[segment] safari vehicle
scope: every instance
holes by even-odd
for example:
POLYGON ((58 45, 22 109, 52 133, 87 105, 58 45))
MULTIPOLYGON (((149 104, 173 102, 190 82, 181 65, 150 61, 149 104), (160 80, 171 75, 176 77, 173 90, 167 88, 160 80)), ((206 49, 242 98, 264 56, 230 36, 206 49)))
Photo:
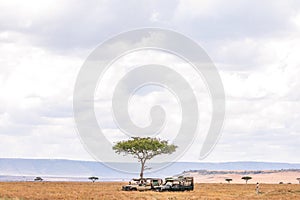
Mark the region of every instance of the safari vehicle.
POLYGON ((129 183, 128 185, 122 186, 122 190, 127 191, 142 191, 151 190, 155 190, 155 188, 161 186, 163 181, 161 180, 163 179, 155 178, 145 178, 141 179, 132 179, 129 183))
POLYGON ((193 177, 187 177, 179 176, 181 177, 176 177, 166 178, 164 184, 155 188, 156 191, 161 191, 159 192, 168 191, 189 191, 194 189, 194 181, 193 177))

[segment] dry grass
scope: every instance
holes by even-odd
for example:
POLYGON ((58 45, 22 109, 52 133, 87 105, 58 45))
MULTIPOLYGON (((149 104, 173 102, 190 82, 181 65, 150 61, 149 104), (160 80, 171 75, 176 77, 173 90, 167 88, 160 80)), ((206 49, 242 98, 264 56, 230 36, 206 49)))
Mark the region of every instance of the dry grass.
POLYGON ((261 184, 261 194, 257 195, 255 192, 255 184, 196 184, 194 191, 188 192, 164 192, 162 193, 150 191, 144 192, 129 192, 121 191, 121 186, 125 183, 92 183, 70 182, 42 182, 38 183, 32 182, 6 182, 4 183, 0 183, 0 199, 78 199, 102 199, 117 200, 134 199, 153 200, 162 199, 167 200, 190 199, 260 199, 300 199, 300 184, 281 185, 277 184, 261 184))

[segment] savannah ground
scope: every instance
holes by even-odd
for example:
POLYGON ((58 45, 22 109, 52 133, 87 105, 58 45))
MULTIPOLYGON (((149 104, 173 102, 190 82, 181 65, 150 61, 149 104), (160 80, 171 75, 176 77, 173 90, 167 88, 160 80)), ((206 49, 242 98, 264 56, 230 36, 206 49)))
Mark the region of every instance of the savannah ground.
POLYGON ((260 184, 261 192, 258 196, 255 192, 255 184, 243 184, 213 183, 195 184, 195 191, 185 192, 163 192, 163 193, 151 191, 143 192, 126 192, 121 190, 121 186, 127 183, 105 182, 98 182, 94 183, 84 182, 2 182, 0 185, 0 199, 101 199, 118 200, 133 199, 137 200, 140 199, 149 200, 164 199, 168 200, 183 199, 221 199, 219 200, 228 199, 300 199, 300 184, 260 184))

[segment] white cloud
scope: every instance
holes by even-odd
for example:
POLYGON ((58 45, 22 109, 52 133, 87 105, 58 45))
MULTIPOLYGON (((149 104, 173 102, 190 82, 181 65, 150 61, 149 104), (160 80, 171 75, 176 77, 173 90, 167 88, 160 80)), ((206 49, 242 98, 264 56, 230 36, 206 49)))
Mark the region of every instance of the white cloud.
MULTIPOLYGON (((78 70, 90 51, 99 43, 117 33, 134 28, 148 26, 157 26, 177 30, 191 37, 206 49, 220 71, 227 97, 227 119, 222 138, 214 151, 206 160, 217 161, 244 160, 283 161, 297 162, 298 147, 300 131, 299 123, 300 97, 298 90, 300 82, 298 77, 300 73, 298 52, 300 52, 299 21, 300 4, 296 1, 191 1, 174 2, 166 1, 137 2, 129 1, 125 4, 115 1, 46 1, 42 3, 37 1, 0 1, 0 85, 1 90, 0 101, 0 157, 57 157, 91 159, 83 149, 75 132, 75 126, 72 120, 72 98, 73 88, 78 70)), ((116 140, 122 138, 115 129, 113 122, 110 118, 109 101, 111 90, 102 90, 103 99, 96 99, 96 108, 107 110, 99 116, 111 140, 116 140)), ((144 108, 142 101, 152 104, 162 101, 169 96, 160 92, 146 95, 147 99, 136 95, 133 119, 136 123, 145 124, 147 116, 139 118, 139 110, 144 108)), ((190 160, 197 160, 203 136, 200 136, 183 159, 190 160)), ((119 67, 111 70, 111 75, 103 79, 109 83, 117 81, 127 70, 119 67)), ((128 56, 126 59, 118 63, 133 66, 148 60, 141 57, 138 63, 128 56)), ((198 88, 198 97, 202 99, 201 108, 209 107, 204 94, 205 89, 198 88)), ((189 79, 192 86, 197 79, 191 72, 179 71, 189 79)), ((151 61, 156 57, 160 63, 164 58, 144 52, 144 56, 151 61)), ((204 110, 202 117, 205 122, 209 122, 209 110, 204 110)), ((171 109, 176 103, 172 99, 164 104, 171 109)), ((173 121, 178 121, 175 110, 170 116, 173 121)), ((205 125, 201 131, 205 133, 205 125)), ((113 48, 121 48, 121 45, 113 48)))

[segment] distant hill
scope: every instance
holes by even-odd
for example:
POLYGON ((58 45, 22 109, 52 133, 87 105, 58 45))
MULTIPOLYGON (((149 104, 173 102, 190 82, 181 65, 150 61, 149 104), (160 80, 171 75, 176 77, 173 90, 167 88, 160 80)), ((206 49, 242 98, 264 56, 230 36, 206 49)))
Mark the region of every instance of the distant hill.
POLYGON ((300 169, 283 169, 279 170, 193 170, 185 171, 181 174, 180 175, 194 174, 205 175, 214 175, 223 174, 221 175, 230 174, 248 175, 250 174, 270 174, 288 172, 295 172, 300 173, 300 169))
MULTIPOLYGON (((87 161, 80 161, 56 159, 16 159, 2 158, 0 161, 0 181, 19 180, 23 180, 27 177, 32 177, 39 176, 53 178, 50 180, 86 180, 86 177, 93 176, 97 176, 102 180, 127 180, 133 177, 137 177, 139 173, 135 174, 125 173, 114 170, 104 165, 103 163, 87 161), (60 179, 55 179, 55 177, 60 177, 60 179)), ((147 174, 146 176, 164 177, 179 174, 185 171, 196 170, 270 170, 293 169, 300 169, 300 164, 277 163, 259 162, 236 162, 214 163, 192 162, 177 162, 159 171, 147 174)), ((125 163, 119 164, 134 169, 139 170, 139 163, 125 163)))

